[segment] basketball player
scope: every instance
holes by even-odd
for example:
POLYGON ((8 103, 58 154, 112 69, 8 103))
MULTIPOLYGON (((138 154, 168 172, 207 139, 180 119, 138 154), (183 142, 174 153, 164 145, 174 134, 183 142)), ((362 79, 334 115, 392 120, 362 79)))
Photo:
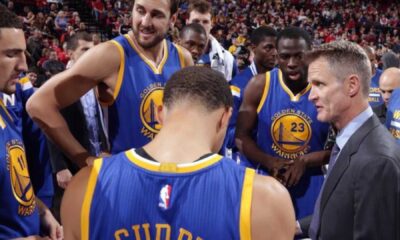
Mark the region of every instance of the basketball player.
POLYGON ((54 77, 38 91, 28 103, 28 111, 32 118, 37 121, 47 134, 70 158, 75 160, 82 167, 94 159, 71 134, 58 110, 73 103, 93 87, 97 86, 99 100, 104 106, 108 106, 105 111, 111 150, 113 154, 134 147, 141 147, 152 139, 158 132, 161 126, 154 118, 155 109, 160 105, 164 85, 167 79, 176 71, 185 66, 193 64, 190 54, 186 49, 176 46, 165 39, 168 28, 174 24, 179 0, 135 0, 132 12, 132 21, 133 31, 126 35, 120 36, 113 40, 96 46, 90 50, 83 56, 68 70, 54 77))
POLYGON ((231 89, 234 100, 233 112, 228 129, 227 135, 225 141, 225 149, 231 149, 232 153, 232 158, 242 165, 249 167, 254 168, 251 162, 247 160, 244 156, 239 153, 234 143, 237 115, 243 99, 244 91, 249 81, 258 74, 262 74, 273 69, 276 64, 276 40, 277 32, 272 28, 263 26, 253 30, 251 37, 251 47, 254 54, 254 60, 250 65, 232 79, 231 84, 231 89))
POLYGON ((369 46, 365 46, 366 47, 363 47, 364 51, 366 52, 371 63, 372 76, 369 94, 369 102, 371 106, 371 107, 375 107, 381 104, 383 104, 383 100, 379 89, 379 80, 381 76, 382 72, 383 71, 377 68, 377 63, 375 50, 373 47, 369 46))
POLYGON ((53 179, 49 153, 47 146, 47 140, 40 128, 36 125, 28 115, 25 108, 26 102, 34 92, 34 89, 31 80, 36 79, 36 74, 31 72, 19 80, 16 86, 16 91, 10 95, 4 93, 0 93, 0 97, 3 101, 4 106, 15 115, 14 122, 17 128, 22 134, 31 180, 33 187, 35 193, 47 207, 52 208, 52 199, 54 194, 53 179))
POLYGON ((307 32, 297 27, 288 27, 279 33, 277 39, 278 63, 280 67, 264 74, 255 76, 248 84, 244 94, 243 102, 239 111, 236 133, 236 144, 239 149, 249 160, 258 165, 261 171, 273 176, 277 175, 286 185, 292 197, 298 219, 312 213, 323 181, 321 166, 329 160, 329 151, 323 151, 324 144, 327 137, 329 125, 320 122, 316 119, 317 111, 314 105, 308 101, 311 86, 307 83, 307 67, 304 60, 304 55, 311 45, 311 39, 307 32), (253 140, 254 132, 258 133, 257 138, 253 140))
POLYGON ((126 151, 108 158, 95 160, 93 167, 87 167, 77 174, 68 187, 62 205, 62 219, 67 239, 109 239, 113 238, 158 239, 293 239, 294 225, 294 212, 286 189, 272 178, 254 174, 254 170, 239 167, 231 160, 215 154, 221 147, 231 113, 232 98, 228 84, 222 74, 212 69, 201 67, 188 67, 174 74, 166 85, 163 98, 164 106, 159 108, 157 116, 163 127, 153 141, 141 148, 126 151))
MULTIPOLYGON (((0 239, 26 238, 29 239, 42 239, 38 236, 40 220, 47 231, 51 239, 63 239, 62 229, 52 215, 49 209, 35 196, 32 185, 30 180, 24 146, 21 134, 14 122, 15 116, 12 112, 8 112, 0 98, 0 207, 0 239)), ((24 52, 26 48, 24 33, 22 29, 23 25, 18 16, 8 10, 4 5, 0 4, 0 92, 8 94, 13 94, 16 89, 16 84, 21 73, 27 70, 26 59, 24 52)))
POLYGON ((179 39, 178 43, 185 48, 190 52, 195 63, 196 62, 197 62, 200 57, 203 53, 205 49, 207 41, 207 35, 204 29, 201 25, 196 23, 192 23, 187 25, 183 27, 179 34, 179 39))
POLYGON ((387 109, 386 122, 385 124, 388 129, 398 143, 400 144, 400 88, 398 88, 394 90, 392 95, 389 101, 387 109))

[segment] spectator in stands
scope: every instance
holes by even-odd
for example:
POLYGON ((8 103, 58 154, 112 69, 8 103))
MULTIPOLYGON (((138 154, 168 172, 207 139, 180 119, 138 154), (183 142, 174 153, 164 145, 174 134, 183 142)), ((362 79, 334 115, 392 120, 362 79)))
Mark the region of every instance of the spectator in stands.
POLYGON ((40 59, 42 50, 42 33, 39 29, 35 28, 34 30, 33 28, 33 34, 28 38, 27 43, 27 49, 34 61, 35 62, 36 62, 40 59))
POLYGON ((55 21, 55 29, 59 31, 65 31, 67 27, 68 23, 68 20, 66 16, 64 11, 59 11, 56 17, 54 23, 55 21))

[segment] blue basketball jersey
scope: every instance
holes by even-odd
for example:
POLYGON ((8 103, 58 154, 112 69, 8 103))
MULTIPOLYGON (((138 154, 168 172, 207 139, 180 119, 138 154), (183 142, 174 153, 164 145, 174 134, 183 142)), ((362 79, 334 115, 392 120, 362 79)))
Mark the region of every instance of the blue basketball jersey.
POLYGON ((371 106, 372 107, 374 107, 383 104, 383 100, 379 89, 379 80, 382 73, 382 70, 378 69, 376 69, 376 73, 375 74, 372 78, 371 80, 369 93, 369 97, 368 99, 371 106))
POLYGON ((39 217, 37 209, 35 196, 30 179, 24 146, 21 135, 14 123, 15 115, 8 111, 0 98, 0 144, 2 145, 0 148, 0 239, 7 239, 37 235, 39 232, 39 217))
MULTIPOLYGON (((257 141, 258 147, 268 154, 277 157, 295 160, 300 156, 309 153, 317 151, 322 151, 327 137, 329 126, 328 124, 317 121, 317 111, 313 103, 308 100, 311 85, 295 96, 285 84, 280 70, 276 68, 271 71, 266 73, 266 81, 263 95, 257 110, 258 114, 257 141)), ((295 207, 296 215, 298 219, 312 214, 314 208, 314 204, 317 198, 324 179, 321 167, 307 168, 304 174, 297 185, 288 189, 290 193, 295 207)))
POLYGON ((396 141, 400 144, 400 89, 396 89, 393 93, 389 101, 388 108, 387 107, 386 125, 390 132, 394 137, 396 141))
POLYGON ((156 108, 162 104, 163 87, 172 74, 184 67, 184 58, 179 47, 166 40, 163 41, 164 49, 163 58, 157 68, 142 54, 133 41, 128 35, 118 37, 111 41, 118 47, 121 57, 121 61, 118 78, 114 93, 114 102, 104 103, 103 104, 109 105, 106 111, 106 122, 108 122, 108 129, 111 152, 113 154, 132 148, 141 147, 150 141, 157 134, 161 127, 155 118, 156 108))
POLYGON ((52 197, 54 193, 52 171, 50 162, 50 158, 47 146, 47 139, 41 130, 26 112, 25 105, 30 96, 34 93, 34 89, 31 83, 27 77, 25 77, 20 79, 16 86, 16 92, 11 95, 0 93, 0 96, 3 100, 3 102, 7 109, 15 115, 14 121, 18 131, 22 133, 23 140, 26 152, 30 175, 33 187, 37 196, 49 207, 51 207, 52 197))
POLYGON ((251 239, 250 211, 254 176, 254 170, 237 166, 233 161, 216 154, 210 155, 192 163, 184 164, 160 163, 144 158, 132 149, 108 158, 96 160, 90 176, 81 214, 81 239, 246 239, 251 239))

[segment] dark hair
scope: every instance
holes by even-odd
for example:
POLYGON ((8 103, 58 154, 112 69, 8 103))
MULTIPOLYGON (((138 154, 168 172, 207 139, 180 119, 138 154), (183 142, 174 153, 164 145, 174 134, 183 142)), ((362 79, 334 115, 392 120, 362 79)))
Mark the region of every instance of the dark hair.
POLYGON ((222 73, 219 72, 206 67, 194 66, 187 67, 173 74, 171 78, 167 82, 164 90, 163 99, 163 104, 167 107, 171 107, 183 99, 188 99, 193 100, 202 105, 208 110, 212 111, 222 107, 231 107, 233 102, 232 96, 229 85, 222 73))
POLYGON ((261 26, 253 31, 250 38, 251 42, 253 45, 257 45, 264 40, 265 37, 277 37, 277 33, 278 34, 276 30, 270 27, 265 26, 261 26))
POLYGON ((199 34, 207 36, 205 35, 207 35, 205 30, 202 25, 201 25, 197 23, 193 23, 186 25, 180 30, 179 37, 181 38, 187 33, 191 31, 192 31, 199 34))
POLYGON ((189 4, 188 11, 189 15, 191 13, 189 12, 196 11, 202 14, 209 13, 211 14, 211 5, 208 1, 202 0, 194 0, 189 4))
POLYGON ((287 27, 278 33, 278 36, 276 42, 277 47, 279 42, 282 39, 304 39, 306 43, 308 49, 311 49, 312 41, 311 37, 309 33, 303 29, 298 27, 287 27))
MULTIPOLYGON (((10 28, 23 29, 23 24, 20 18, 14 13, 10 11, 7 7, 0 3, 0 29, 3 28, 10 28)), ((1 31, 0 34, 1 36, 1 31)))
POLYGON ((73 51, 77 49, 79 44, 79 40, 87 41, 88 42, 92 42, 92 35, 86 32, 78 32, 73 35, 68 39, 67 44, 66 46, 67 50, 73 50, 73 51))
MULTIPOLYGON (((169 0, 170 4, 170 10, 171 16, 177 12, 178 11, 179 3, 180 5, 180 0, 169 0)), ((135 3, 135 0, 132 1, 134 6, 135 3)))
POLYGON ((383 64, 383 70, 393 67, 400 68, 400 60, 398 56, 395 53, 391 51, 384 53, 381 59, 383 64))

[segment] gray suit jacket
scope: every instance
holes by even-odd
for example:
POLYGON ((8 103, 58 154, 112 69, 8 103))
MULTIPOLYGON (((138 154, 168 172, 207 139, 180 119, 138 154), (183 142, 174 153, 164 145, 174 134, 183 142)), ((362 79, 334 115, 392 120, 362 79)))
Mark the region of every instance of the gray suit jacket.
MULTIPOLYGON (((381 240, 385 239, 396 240, 400 239, 400 148, 389 133, 379 121, 376 116, 372 116, 356 131, 343 148, 326 182, 321 198, 320 215, 320 223, 318 239, 328 240, 367 239, 381 240)), ((303 232, 308 230, 309 218, 300 221, 303 232)))

